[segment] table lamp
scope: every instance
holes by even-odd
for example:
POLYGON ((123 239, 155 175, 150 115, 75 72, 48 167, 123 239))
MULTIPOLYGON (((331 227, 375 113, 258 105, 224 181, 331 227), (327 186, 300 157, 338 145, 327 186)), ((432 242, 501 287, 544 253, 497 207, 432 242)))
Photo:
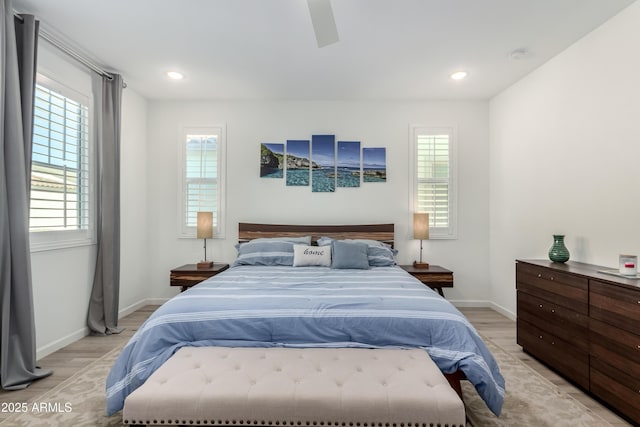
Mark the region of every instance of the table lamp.
POLYGON ((213 266, 213 261, 207 260, 206 245, 206 238, 213 238, 213 213, 200 211, 201 212, 197 212, 197 238, 200 239, 200 238, 204 239, 204 259, 197 263, 197 268, 209 268, 213 266))
POLYGON ((427 269, 430 265, 422 260, 422 252, 423 250, 422 241, 429 239, 429 213, 414 213, 413 218, 413 237, 420 240, 420 260, 413 263, 415 268, 422 268, 427 269))

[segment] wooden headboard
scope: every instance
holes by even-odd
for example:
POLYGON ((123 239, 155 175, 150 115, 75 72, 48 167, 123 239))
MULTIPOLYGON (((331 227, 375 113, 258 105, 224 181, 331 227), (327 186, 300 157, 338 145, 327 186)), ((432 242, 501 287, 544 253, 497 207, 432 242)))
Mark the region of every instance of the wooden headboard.
POLYGON ((239 238, 239 242, 245 242, 257 238, 286 237, 295 237, 311 235, 313 243, 320 237, 325 236, 337 239, 367 239, 380 241, 388 244, 393 247, 394 241, 394 224, 341 225, 298 225, 270 224, 238 223, 239 238))

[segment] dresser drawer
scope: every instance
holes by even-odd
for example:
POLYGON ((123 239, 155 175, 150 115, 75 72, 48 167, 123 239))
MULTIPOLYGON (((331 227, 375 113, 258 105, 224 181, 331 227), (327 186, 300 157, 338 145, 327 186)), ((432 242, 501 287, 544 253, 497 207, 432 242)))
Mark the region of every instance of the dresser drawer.
POLYGON ((596 280, 590 280, 590 316, 616 327, 635 333, 640 332, 640 289, 636 291, 596 280))
POLYGON ((519 318, 517 320, 517 343, 522 346, 524 350, 546 363, 569 379, 584 388, 589 390, 589 356, 588 352, 584 351, 552 334, 537 327, 519 318))
POLYGON ((635 424, 640 424, 640 379, 634 378, 607 364, 592 358, 590 371, 591 385, 590 392, 602 399, 625 415, 633 420, 635 424))
POLYGON ((574 311, 567 308, 525 293, 518 291, 517 302, 517 317, 537 327, 554 335, 588 353, 589 318, 585 315, 574 311))
POLYGON ((516 264, 516 289, 546 300, 551 301, 558 305, 569 308, 584 315, 588 315, 588 279, 581 277, 560 272, 550 269, 520 262, 516 264))
POLYGON ((640 335, 633 334, 592 318, 590 324, 590 352, 591 356, 617 367, 635 377, 640 378, 640 335))

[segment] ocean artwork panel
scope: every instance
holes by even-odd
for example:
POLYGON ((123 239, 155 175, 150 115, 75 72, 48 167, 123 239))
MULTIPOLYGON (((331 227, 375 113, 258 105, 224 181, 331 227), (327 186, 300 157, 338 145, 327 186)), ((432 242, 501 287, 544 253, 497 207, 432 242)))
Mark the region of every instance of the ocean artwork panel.
POLYGON ((335 135, 313 135, 311 148, 312 152, 312 159, 314 166, 312 169, 312 192, 335 192, 336 184, 335 159, 335 135))
POLYGON ((286 186, 309 186, 310 182, 310 170, 313 164, 310 158, 310 140, 287 140, 286 145, 286 186))
POLYGON ((361 145, 359 141, 338 141, 337 146, 337 187, 360 187, 361 165, 360 147, 361 145))
POLYGON ((260 177, 265 178, 283 178, 284 174, 283 172, 284 162, 284 143, 261 143, 260 150, 260 177))
POLYGON ((386 182, 386 148, 362 148, 363 160, 363 182, 386 182))

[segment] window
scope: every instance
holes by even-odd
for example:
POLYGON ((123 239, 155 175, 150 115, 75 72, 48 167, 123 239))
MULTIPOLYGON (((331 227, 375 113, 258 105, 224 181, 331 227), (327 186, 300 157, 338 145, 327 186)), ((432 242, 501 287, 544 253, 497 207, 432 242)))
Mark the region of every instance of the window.
POLYGON ((425 212, 429 213, 430 238, 439 239, 451 239, 456 238, 456 228, 455 205, 456 200, 454 175, 455 157, 454 132, 453 128, 418 127, 414 126, 411 133, 412 157, 412 206, 413 212, 425 212))
POLYGON ((93 243, 92 200, 91 154, 89 124, 89 119, 91 99, 42 75, 38 75, 35 91, 32 154, 30 215, 29 225, 33 250, 41 250, 93 243))
POLYGON ((197 211, 204 211, 213 212, 213 233, 216 238, 224 237, 224 181, 224 127, 197 128, 185 128, 181 139, 180 174, 181 172, 182 189, 180 197, 180 226, 179 233, 181 237, 196 237, 197 211))

